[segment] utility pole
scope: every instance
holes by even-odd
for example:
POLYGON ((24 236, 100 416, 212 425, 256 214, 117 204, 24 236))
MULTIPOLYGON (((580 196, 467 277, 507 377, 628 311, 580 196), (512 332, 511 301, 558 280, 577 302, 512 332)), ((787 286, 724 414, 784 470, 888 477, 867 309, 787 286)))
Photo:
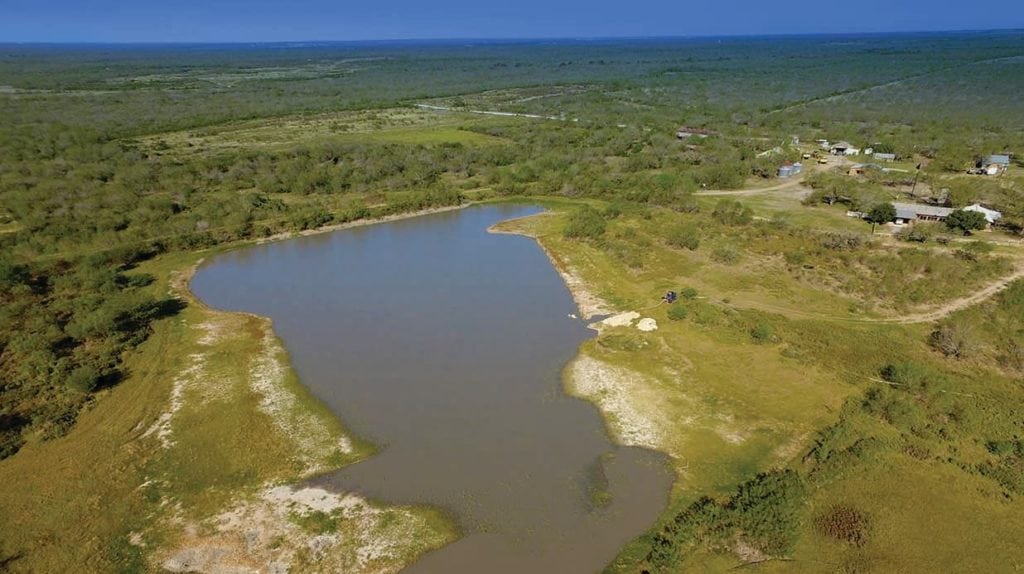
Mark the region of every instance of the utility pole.
POLYGON ((916 168, 914 181, 912 186, 911 195, 912 198, 916 198, 915 194, 916 186, 922 165, 919 163, 916 168))

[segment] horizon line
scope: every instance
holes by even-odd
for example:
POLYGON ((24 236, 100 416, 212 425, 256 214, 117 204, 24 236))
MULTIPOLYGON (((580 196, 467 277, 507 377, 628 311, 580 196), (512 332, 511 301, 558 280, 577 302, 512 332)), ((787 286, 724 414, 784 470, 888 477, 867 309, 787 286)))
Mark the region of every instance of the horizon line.
POLYGON ((500 43, 531 42, 560 42, 635 41, 765 38, 795 38, 861 36, 923 35, 936 34, 1024 33, 1024 27, 1008 27, 1004 28, 976 28, 873 31, 821 32, 737 33, 637 36, 631 35, 588 36, 454 37, 410 37, 342 40, 334 39, 280 40, 226 40, 222 41, 196 40, 136 41, 112 40, 30 40, 16 41, 0 40, 0 46, 188 46, 211 45, 229 46, 235 45, 326 44, 346 44, 431 43, 478 42, 500 43))

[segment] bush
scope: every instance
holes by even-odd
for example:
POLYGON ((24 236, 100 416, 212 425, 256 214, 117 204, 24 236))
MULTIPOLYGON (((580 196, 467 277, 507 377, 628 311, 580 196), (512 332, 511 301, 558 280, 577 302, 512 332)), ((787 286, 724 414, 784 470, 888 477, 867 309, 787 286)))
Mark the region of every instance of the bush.
POLYGON ((982 241, 971 241, 955 251, 955 256, 966 261, 977 261, 994 249, 990 243, 982 241))
POLYGON ((750 223, 753 218, 753 213, 751 209, 745 206, 738 200, 733 200, 723 199, 718 201, 711 215, 720 223, 727 225, 744 225, 750 223))
POLYGON ((692 300, 697 298, 699 292, 695 288, 691 287, 684 287, 679 291, 680 296, 686 299, 692 300))
POLYGON ((94 368, 87 366, 82 366, 71 372, 67 380, 67 385, 71 388, 78 392, 87 393, 94 391, 99 386, 100 375, 94 368))
POLYGON ((789 251, 784 253, 784 258, 787 264, 796 266, 801 265, 805 263, 807 259, 807 255, 802 251, 789 251))
POLYGON ((599 212, 589 206, 586 205, 570 214, 566 225, 563 232, 565 237, 577 239, 597 239, 604 235, 606 228, 606 223, 599 212))
POLYGON ((821 534, 858 547, 862 546, 867 542, 870 526, 867 516, 854 508, 846 505, 837 505, 814 519, 815 528, 821 534))
POLYGON ((689 312, 687 308, 683 305, 679 304, 674 304, 669 307, 667 314, 669 319, 675 321, 684 320, 688 316, 689 312))
POLYGON ((774 332, 772 327, 765 323, 759 323, 750 330, 750 334, 753 340, 758 343, 765 343, 770 342, 773 336, 774 332))
POLYGON ((615 219, 622 215, 622 210, 620 205, 614 204, 610 204, 603 210, 602 215, 605 219, 612 220, 610 219, 615 219))
POLYGON ((737 263, 741 258, 741 254, 735 248, 728 246, 724 246, 715 249, 712 253, 712 259, 716 262, 729 265, 737 263))
POLYGON ((692 251, 697 249, 700 244, 700 232, 694 225, 681 225, 670 229, 666 240, 667 244, 673 247, 680 248, 684 248, 692 251))
POLYGON ((826 233, 821 240, 821 246, 830 250, 854 250, 860 248, 863 244, 863 239, 858 235, 843 233, 826 233))
POLYGON ((923 224, 915 224, 907 228, 902 230, 898 233, 897 238, 904 241, 913 242, 924 243, 931 239, 936 234, 937 230, 935 225, 923 224))
POLYGON ((930 339, 931 346, 948 357, 959 359, 967 357, 974 351, 977 346, 973 331, 967 323, 960 321, 946 321, 938 326, 931 334, 930 339))
POLYGON ((680 571, 679 562, 692 547, 699 546, 714 550, 726 550, 734 545, 738 538, 769 556, 782 556, 792 551, 797 539, 800 511, 807 490, 803 480, 794 470, 764 472, 741 486, 728 501, 721 503, 709 497, 701 498, 669 520, 653 538, 646 560, 657 572, 680 571))

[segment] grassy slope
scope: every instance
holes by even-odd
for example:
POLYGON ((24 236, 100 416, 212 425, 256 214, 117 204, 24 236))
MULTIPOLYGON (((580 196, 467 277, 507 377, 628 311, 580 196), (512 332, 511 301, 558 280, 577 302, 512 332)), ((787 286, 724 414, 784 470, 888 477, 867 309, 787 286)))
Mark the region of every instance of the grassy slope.
MULTIPOLYGON (((620 381, 634 400, 633 407, 665 430, 657 447, 673 455, 678 479, 666 517, 671 517, 701 494, 726 495, 740 482, 765 469, 797 465, 818 430, 833 421, 844 398, 860 396, 884 363, 909 360, 950 368, 924 344, 931 325, 897 326, 843 321, 851 301, 837 293, 809 288, 763 258, 739 267, 714 264, 701 254, 669 249, 645 242, 642 269, 631 269, 604 249, 562 238, 560 217, 537 217, 506 224, 506 228, 536 236, 561 266, 568 266, 598 294, 622 310, 639 310, 658 321, 659 331, 644 334, 628 328, 608 329, 581 349, 581 354, 639 375, 638 380, 620 381), (654 306, 662 291, 695 285, 711 299, 678 303, 692 308, 686 321, 669 321, 666 306, 654 306), (771 344, 754 344, 744 325, 771 324, 776 338, 771 344), (739 308, 756 301, 778 311, 774 314, 739 308)), ((808 495, 800 523, 800 541, 789 562, 766 562, 759 568, 783 571, 832 571, 843 568, 883 571, 934 571, 950 565, 996 571, 1021 554, 1009 542, 1009 532, 1024 532, 1020 499, 1008 499, 992 481, 962 472, 948 462, 888 454, 865 462, 808 495), (870 543, 856 548, 817 533, 812 520, 817 512, 837 503, 852 504, 872 518, 870 543)), ((955 366, 966 384, 987 393, 986 401, 1019 400, 1019 389, 995 372, 979 372, 975 364, 955 366)), ((727 570, 741 562, 733 553, 694 552, 678 565, 680 571, 727 570)), ((1013 416, 1009 411, 977 425, 950 446, 951 454, 977 450, 977 436, 989 431, 998 437, 1013 416)), ((802 224, 813 223, 842 230, 848 225, 830 213, 803 209, 790 218, 802 224)), ((626 547, 612 570, 632 571, 649 548, 644 538, 626 547)), ((898 443, 900 435, 873 417, 859 422, 863 436, 883 435, 898 443)), ((589 397, 603 408, 614 434, 621 411, 602 394, 589 397)), ((788 201, 751 201, 760 209, 789 206, 788 201)), ((613 223, 608 235, 616 236, 622 223, 613 223)))
MULTIPOLYGON (((128 379, 99 398, 65 439, 30 445, 0 466, 0 530, 5 532, 0 556, 13 571, 71 571, 85 567, 90 571, 126 571, 147 569, 147 556, 159 558, 181 541, 181 524, 199 523, 255 495, 269 483, 290 483, 312 472, 338 467, 370 454, 369 446, 350 440, 333 416, 300 385, 286 363, 278 392, 288 400, 273 418, 259 405, 266 395, 252 389, 253 369, 266 358, 269 322, 258 317, 211 311, 186 295, 190 304, 180 315, 157 323, 150 339, 127 359, 128 379), (183 406, 173 415, 169 428, 172 445, 164 449, 156 434, 145 434, 167 409, 175 382, 196 375, 182 389, 183 406), (128 542, 133 532, 142 546, 128 542), (342 440, 352 445, 348 450, 339 448, 342 440)), ((392 570, 451 539, 453 531, 448 521, 430 510, 407 509, 391 516, 393 527, 384 526, 379 534, 385 537, 398 528, 414 527, 415 534, 397 544, 394 552, 370 565, 373 569, 392 570)), ((177 276, 180 294, 182 270, 193 266, 197 254, 178 254, 147 262, 139 270, 157 275, 154 289, 165 289, 177 276)), ((287 361, 277 347, 270 358, 287 361)), ((339 546, 338 552, 355 552, 339 546)))

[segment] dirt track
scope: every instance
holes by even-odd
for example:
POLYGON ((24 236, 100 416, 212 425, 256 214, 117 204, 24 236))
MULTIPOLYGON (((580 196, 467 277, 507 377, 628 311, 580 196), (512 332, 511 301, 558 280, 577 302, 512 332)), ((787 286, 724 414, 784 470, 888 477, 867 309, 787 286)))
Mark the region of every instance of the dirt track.
POLYGON ((1024 263, 1019 263, 1013 273, 998 279, 970 295, 962 297, 946 303, 932 310, 904 315, 890 319, 880 319, 874 321, 889 323, 909 324, 931 322, 941 319, 951 314, 979 303, 999 293, 1016 280, 1024 278, 1024 263))

